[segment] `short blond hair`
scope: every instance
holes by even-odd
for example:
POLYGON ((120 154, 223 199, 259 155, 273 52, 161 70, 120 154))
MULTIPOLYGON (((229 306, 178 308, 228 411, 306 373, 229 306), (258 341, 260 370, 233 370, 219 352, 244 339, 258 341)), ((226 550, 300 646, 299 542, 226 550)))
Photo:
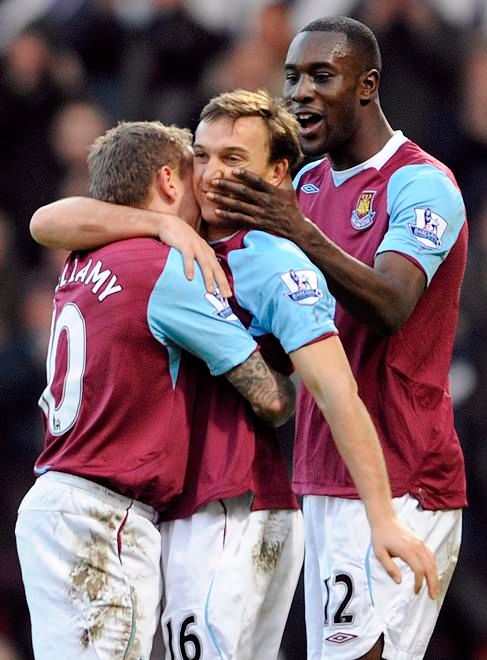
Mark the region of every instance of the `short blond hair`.
POLYGON ((158 170, 165 165, 184 174, 191 160, 190 150, 193 134, 187 129, 182 129, 175 126, 168 126, 156 121, 119 122, 120 123, 95 140, 89 151, 88 162, 90 177, 90 194, 97 199, 118 204, 139 207, 145 205, 148 198, 151 185, 158 170))
POLYGON ((242 89, 223 93, 211 99, 203 109, 200 115, 200 121, 212 122, 220 118, 228 118, 234 121, 242 117, 262 117, 269 137, 269 160, 271 164, 283 159, 287 159, 290 169, 296 168, 303 156, 299 142, 299 125, 296 119, 285 107, 283 101, 270 95, 266 90, 251 91, 242 89))

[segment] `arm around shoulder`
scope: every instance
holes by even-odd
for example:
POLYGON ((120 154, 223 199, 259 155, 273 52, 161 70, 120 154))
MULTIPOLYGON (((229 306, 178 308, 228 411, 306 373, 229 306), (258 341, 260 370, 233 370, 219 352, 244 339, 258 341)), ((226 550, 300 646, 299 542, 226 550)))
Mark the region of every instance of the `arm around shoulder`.
POLYGON ((230 297, 232 293, 224 273, 212 249, 189 224, 177 216, 148 209, 137 208, 114 204, 86 197, 73 197, 62 199, 40 208, 33 215, 30 224, 31 235, 40 244, 49 248, 73 250, 95 249, 120 240, 139 237, 154 237, 174 247, 182 253, 186 276, 191 280, 194 276, 194 261, 197 261, 203 274, 207 290, 212 292, 217 285, 224 296, 230 297))
POLYGON ((117 205, 86 197, 72 197, 59 200, 38 209, 31 218, 30 231, 35 240, 46 247, 73 250, 94 249, 116 241, 139 236, 158 236, 160 221, 160 214, 149 210, 117 205))

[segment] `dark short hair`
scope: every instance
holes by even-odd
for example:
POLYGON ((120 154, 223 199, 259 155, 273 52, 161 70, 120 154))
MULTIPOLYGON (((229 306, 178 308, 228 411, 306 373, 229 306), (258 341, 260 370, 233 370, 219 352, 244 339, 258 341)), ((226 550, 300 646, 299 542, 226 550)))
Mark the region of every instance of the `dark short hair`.
POLYGON ((347 40, 357 55, 359 59, 364 72, 371 69, 377 69, 380 73, 382 69, 382 60, 379 46, 376 38, 371 29, 364 24, 356 20, 346 16, 328 16, 312 21, 300 30, 300 32, 309 32, 316 31, 323 32, 342 33, 346 36, 347 40))
POLYGON ((191 131, 173 126, 168 126, 156 121, 138 121, 136 122, 121 122, 96 139, 90 149, 88 159, 90 178, 90 195, 97 199, 118 204, 140 207, 146 204, 152 183, 157 172, 162 166, 166 165, 184 175, 186 168, 191 162, 190 148, 192 140, 191 131))
POLYGON ((270 95, 266 90, 251 91, 242 89, 223 93, 211 99, 203 109, 200 115, 200 121, 206 121, 210 123, 220 118, 228 118, 233 121, 243 117, 261 117, 264 123, 269 137, 269 162, 274 163, 282 159, 286 159, 291 170, 297 166, 303 157, 299 141, 299 125, 295 117, 286 109, 283 101, 270 95))

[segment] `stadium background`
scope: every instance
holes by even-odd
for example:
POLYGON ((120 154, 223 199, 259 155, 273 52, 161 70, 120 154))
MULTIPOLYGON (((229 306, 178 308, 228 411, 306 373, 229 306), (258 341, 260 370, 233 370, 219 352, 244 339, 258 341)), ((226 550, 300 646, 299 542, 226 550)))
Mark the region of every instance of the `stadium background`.
MULTIPOLYGON (((467 463, 470 507, 465 513, 463 551, 428 653, 429 660, 480 660, 487 657, 487 447, 487 410, 485 393, 487 381, 487 0, 120 0, 0 0, 0 573, 0 660, 30 660, 29 623, 17 561, 13 533, 18 503, 32 482, 32 466, 43 440, 37 399, 44 385, 44 359, 50 324, 52 292, 64 254, 41 249, 31 240, 27 226, 34 209, 57 198, 87 192, 86 149, 93 139, 118 120, 157 119, 194 128, 200 108, 210 96, 226 89, 265 87, 279 96, 282 82, 282 64, 291 36, 308 21, 326 14, 348 14, 362 20, 375 30, 383 52, 382 106, 394 126, 453 168, 464 193, 470 224, 470 252, 451 378, 457 423, 467 463)), ((305 660, 302 593, 298 590, 282 646, 282 660, 305 660)), ((283 440, 290 451, 290 429, 283 440)))

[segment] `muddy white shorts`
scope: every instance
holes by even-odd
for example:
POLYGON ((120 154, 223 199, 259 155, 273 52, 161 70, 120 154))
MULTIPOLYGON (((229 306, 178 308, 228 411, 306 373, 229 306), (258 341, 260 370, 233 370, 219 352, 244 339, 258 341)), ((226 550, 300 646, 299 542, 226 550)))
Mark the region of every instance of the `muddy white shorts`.
POLYGON ((402 571, 402 582, 398 585, 390 578, 376 558, 370 544, 370 528, 362 501, 320 496, 305 496, 303 506, 305 525, 305 600, 308 647, 308 660, 355 660, 368 652, 383 633, 384 637, 383 657, 387 660, 419 660, 423 658, 457 561, 461 538, 461 510, 425 511, 411 495, 393 499, 398 518, 420 537, 436 555, 441 583, 440 594, 434 601, 429 597, 425 583, 418 595, 414 595, 414 574, 404 562, 395 559, 402 571))
POLYGON ((162 590, 160 564, 160 538, 155 511, 150 507, 119 495, 90 481, 62 473, 49 472, 39 477, 21 503, 16 528, 17 546, 32 626, 33 649, 36 660, 149 660, 153 639, 159 619, 162 590))
POLYGON ((274 660, 278 655, 281 640, 303 561, 303 529, 301 512, 292 510, 250 511, 249 498, 245 496, 209 503, 189 518, 161 524, 162 556, 165 593, 162 627, 167 657, 171 660, 274 660))

